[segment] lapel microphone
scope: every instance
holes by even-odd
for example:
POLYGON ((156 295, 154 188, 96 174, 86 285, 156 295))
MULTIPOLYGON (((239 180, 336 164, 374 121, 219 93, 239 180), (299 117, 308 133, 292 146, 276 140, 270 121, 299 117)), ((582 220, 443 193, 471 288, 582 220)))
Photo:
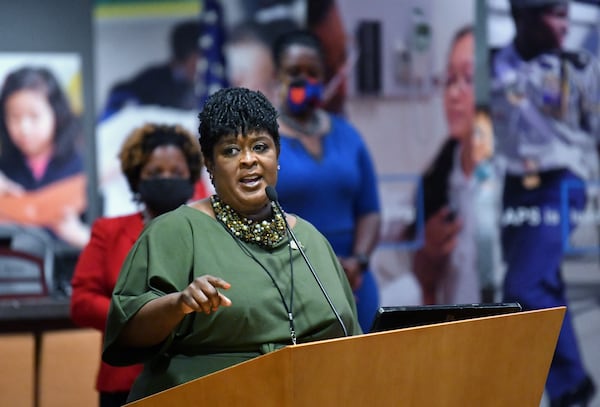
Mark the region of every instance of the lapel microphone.
POLYGON ((282 213, 286 229, 289 235, 295 244, 313 276, 325 298, 328 304, 333 312, 343 331, 344 336, 349 336, 345 325, 319 278, 303 249, 289 225, 286 218, 285 213, 278 201, 277 193, 274 187, 269 185, 264 189, 268 198, 279 210, 282 213))

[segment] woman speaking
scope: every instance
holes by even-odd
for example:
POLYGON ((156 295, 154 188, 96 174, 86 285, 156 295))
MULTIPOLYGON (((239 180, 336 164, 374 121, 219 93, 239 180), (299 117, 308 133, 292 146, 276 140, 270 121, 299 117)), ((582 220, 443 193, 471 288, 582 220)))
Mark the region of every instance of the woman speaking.
POLYGON ((241 88, 219 90, 209 99, 200 115, 200 144, 206 166, 216 193, 209 198, 188 204, 157 218, 145 229, 125 261, 114 291, 108 318, 103 357, 108 364, 123 365, 143 362, 145 367, 130 391, 129 401, 141 398, 288 345, 361 333, 352 292, 343 270, 327 240, 308 221, 283 213, 266 195, 266 188, 277 184, 279 137, 276 111, 262 94, 241 88), (288 237, 286 222, 293 231, 298 243, 288 237), (303 254, 313 266, 317 279, 311 272, 303 254))

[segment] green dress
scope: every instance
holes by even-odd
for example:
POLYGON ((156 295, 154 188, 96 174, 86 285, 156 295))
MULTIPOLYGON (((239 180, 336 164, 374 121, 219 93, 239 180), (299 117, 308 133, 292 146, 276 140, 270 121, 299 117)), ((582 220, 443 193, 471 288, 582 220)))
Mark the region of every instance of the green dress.
MULTIPOLYGON (((144 370, 135 383, 129 396, 130 401, 141 398, 291 344, 289 319, 282 297, 289 309, 293 274, 293 299, 292 310, 298 343, 327 339, 343 336, 343 331, 328 303, 298 250, 286 240, 271 250, 237 240, 216 220, 202 212, 187 206, 181 208, 157 218, 147 226, 126 259, 114 291, 108 318, 104 347, 103 360, 114 366, 145 362, 144 370), (142 349, 119 346, 115 341, 126 322, 147 302, 166 294, 183 290, 194 278, 206 274, 220 277, 231 284, 231 288, 223 293, 232 301, 232 307, 222 307, 214 314, 192 313, 187 315, 178 327, 165 342, 155 347, 142 349)), ((357 320, 354 298, 346 277, 329 243, 310 223, 298 218, 294 232, 344 323, 350 336, 362 333, 357 320)))

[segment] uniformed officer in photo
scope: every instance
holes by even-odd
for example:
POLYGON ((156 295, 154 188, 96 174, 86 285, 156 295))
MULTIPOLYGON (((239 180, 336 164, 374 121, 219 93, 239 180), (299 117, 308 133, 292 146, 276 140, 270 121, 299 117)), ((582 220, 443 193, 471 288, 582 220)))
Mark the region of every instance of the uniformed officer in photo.
MULTIPOLYGON (((503 195, 502 246, 506 270, 502 300, 520 302, 524 309, 537 309, 567 305, 561 266, 564 253, 563 241, 575 226, 561 211, 561 187, 566 191, 567 212, 582 211, 586 205, 585 182, 598 178, 597 146, 600 139, 599 113, 600 85, 600 65, 593 55, 585 51, 570 51, 562 48, 569 24, 569 0, 510 0, 511 12, 515 26, 515 36, 510 43, 493 54, 491 61, 491 108, 496 144, 496 155, 505 171, 503 195)), ((569 309, 567 310, 546 384, 546 390, 552 406, 586 406, 595 393, 595 386, 582 361, 569 309)))

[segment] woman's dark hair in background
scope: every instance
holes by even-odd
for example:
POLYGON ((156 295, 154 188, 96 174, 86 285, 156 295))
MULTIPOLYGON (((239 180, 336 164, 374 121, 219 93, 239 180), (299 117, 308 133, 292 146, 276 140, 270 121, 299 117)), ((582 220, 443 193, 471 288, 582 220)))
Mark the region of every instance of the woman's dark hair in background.
POLYGON ((461 27, 456 31, 455 32, 452 38, 452 40, 449 47, 448 48, 448 54, 451 54, 450 53, 457 42, 465 36, 470 34, 474 34, 474 29, 473 25, 469 24, 468 24, 461 27))
POLYGON ((119 158, 121 162, 121 168, 128 182, 130 188, 133 193, 137 193, 143 166, 147 163, 152 152, 158 147, 170 145, 177 147, 183 152, 190 172, 190 182, 195 183, 201 176, 202 159, 199 146, 194 136, 182 127, 177 125, 161 125, 147 124, 134 130, 124 143, 119 154, 119 158))
POLYGON ((254 91, 244 88, 226 88, 218 91, 209 98, 199 116, 200 123, 199 128, 201 150, 206 163, 213 160, 214 147, 224 136, 241 134, 245 136, 251 133, 265 131, 272 137, 278 153, 280 148, 280 139, 277 120, 278 112, 260 91, 254 91))
POLYGON ((174 27, 170 35, 170 43, 172 55, 173 58, 178 61, 183 61, 191 54, 198 54, 200 49, 198 43, 200 36, 202 27, 199 20, 193 19, 195 20, 185 21, 178 24, 174 27))
POLYGON ((280 68, 282 54, 292 45, 301 45, 309 47, 316 50, 318 53, 321 61, 324 61, 324 51, 321 43, 319 39, 316 35, 309 31, 300 29, 287 32, 281 35, 275 40, 272 51, 273 58, 276 68, 280 68))
POLYGON ((82 133, 81 123, 73 112, 66 96, 52 72, 46 68, 26 66, 11 72, 4 81, 0 95, 0 139, 0 158, 10 156, 15 154, 22 155, 21 151, 14 145, 8 133, 5 118, 5 107, 8 98, 15 93, 24 90, 31 90, 43 92, 46 96, 55 116, 56 126, 54 134, 54 157, 59 160, 65 157, 69 157, 80 146, 82 133))
MULTIPOLYGON (((450 43, 446 52, 446 61, 448 61, 457 43, 464 37, 468 35, 474 35, 474 27, 469 24, 462 26, 455 31, 450 43)), ((447 85, 449 84, 445 81, 449 78, 445 78, 442 82, 443 85, 447 85)), ((444 71, 446 68, 444 66, 444 71)))

